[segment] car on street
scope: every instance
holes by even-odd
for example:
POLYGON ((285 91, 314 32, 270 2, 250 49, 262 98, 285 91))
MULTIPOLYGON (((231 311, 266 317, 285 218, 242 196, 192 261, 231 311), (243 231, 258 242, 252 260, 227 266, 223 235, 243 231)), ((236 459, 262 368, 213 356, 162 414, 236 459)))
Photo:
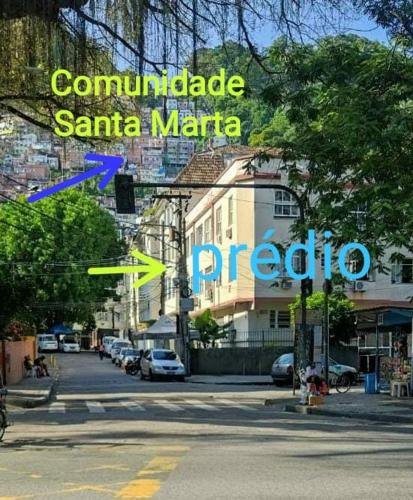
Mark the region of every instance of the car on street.
POLYGON ((141 360, 141 379, 149 378, 152 382, 156 378, 167 378, 171 379, 173 378, 181 381, 185 381, 185 368, 178 355, 174 351, 167 349, 150 349, 145 352, 141 360))
POLYGON ((116 356, 115 361, 115 365, 119 367, 123 366, 125 359, 135 359, 138 355, 139 357, 139 350, 137 349, 132 348, 128 347, 123 347, 120 351, 118 355, 116 356))
POLYGON ((104 336, 102 339, 102 344, 104 348, 104 353, 106 357, 110 357, 110 352, 113 342, 119 340, 119 338, 114 336, 104 336))
POLYGON ((72 336, 64 336, 61 342, 60 346, 60 350, 64 353, 80 353, 80 344, 76 338, 72 336))
MULTIPOLYGON (((292 384, 294 365, 294 357, 293 353, 287 353, 282 355, 274 361, 271 370, 271 376, 275 385, 280 386, 284 384, 292 384)), ((353 367, 341 364, 329 357, 329 375, 333 374, 338 376, 343 375, 348 376, 351 382, 354 383, 358 376, 358 370, 353 367)))
POLYGON ((112 343, 110 351, 110 356, 112 359, 112 363, 115 363, 116 358, 119 354, 122 348, 131 348, 132 346, 131 342, 128 340, 122 340, 118 339, 112 343))
POLYGON ((51 334, 41 334, 37 336, 37 343, 38 351, 39 353, 47 351, 58 351, 58 343, 56 338, 55 335, 51 334))

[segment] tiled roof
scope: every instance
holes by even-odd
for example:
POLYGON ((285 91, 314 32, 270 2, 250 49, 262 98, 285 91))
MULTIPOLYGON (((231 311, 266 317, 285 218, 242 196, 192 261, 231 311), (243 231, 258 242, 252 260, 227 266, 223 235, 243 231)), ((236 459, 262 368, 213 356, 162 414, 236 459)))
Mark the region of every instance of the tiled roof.
POLYGON ((209 183, 214 182, 225 169, 225 165, 223 155, 214 153, 212 150, 211 152, 195 154, 191 159, 186 167, 180 172, 175 181, 178 183, 209 183))
POLYGON ((175 181, 177 183, 210 183, 215 181, 224 171, 228 166, 227 160, 232 159, 240 158, 264 152, 270 155, 280 155, 280 150, 265 148, 259 148, 241 145, 227 145, 218 147, 205 152, 197 153, 193 156, 185 168, 180 172, 175 181))

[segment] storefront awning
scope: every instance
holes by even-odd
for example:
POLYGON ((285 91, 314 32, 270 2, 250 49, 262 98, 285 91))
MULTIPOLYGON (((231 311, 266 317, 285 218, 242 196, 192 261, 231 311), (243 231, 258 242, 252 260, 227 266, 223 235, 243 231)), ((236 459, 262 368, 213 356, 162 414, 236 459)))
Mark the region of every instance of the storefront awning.
POLYGON ((144 331, 134 333, 133 336, 134 340, 145 340, 168 339, 175 339, 177 330, 176 319, 173 317, 167 315, 163 315, 152 325, 144 331))
POLYGON ((407 325, 411 325, 413 320, 413 307, 378 307, 373 309, 358 310, 354 312, 357 324, 357 330, 364 330, 378 326, 387 327, 393 327, 407 325))

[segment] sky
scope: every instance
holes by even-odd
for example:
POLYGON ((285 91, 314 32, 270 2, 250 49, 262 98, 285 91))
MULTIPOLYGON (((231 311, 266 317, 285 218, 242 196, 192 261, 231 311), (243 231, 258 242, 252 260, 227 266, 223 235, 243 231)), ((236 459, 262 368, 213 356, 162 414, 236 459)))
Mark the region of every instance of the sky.
MULTIPOLYGON (((388 38, 386 32, 382 28, 377 26, 374 22, 364 15, 361 19, 349 21, 348 23, 343 23, 341 30, 342 33, 353 33, 367 38, 374 41, 378 41, 384 43, 388 43, 388 38)), ((268 47, 277 36, 272 26, 268 23, 261 28, 262 29, 254 31, 254 42, 261 48, 268 47)))

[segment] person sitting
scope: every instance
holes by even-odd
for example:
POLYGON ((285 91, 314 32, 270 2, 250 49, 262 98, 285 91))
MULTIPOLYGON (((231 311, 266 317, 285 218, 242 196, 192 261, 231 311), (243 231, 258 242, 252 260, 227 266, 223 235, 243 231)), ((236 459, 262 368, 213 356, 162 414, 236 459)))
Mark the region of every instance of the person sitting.
POLYGON ((320 394, 320 389, 322 381, 316 369, 316 365, 314 362, 307 366, 305 376, 306 381, 307 385, 307 392, 311 392, 312 386, 316 387, 315 388, 315 394, 318 395, 320 394))
POLYGON ((47 376, 49 377, 50 375, 48 371, 48 367, 45 361, 46 357, 43 355, 34 360, 34 365, 36 369, 36 373, 38 378, 40 377, 47 376))
POLYGON ((24 367, 26 371, 26 376, 35 376, 35 374, 33 362, 31 359, 30 355, 26 355, 24 358, 24 367))

